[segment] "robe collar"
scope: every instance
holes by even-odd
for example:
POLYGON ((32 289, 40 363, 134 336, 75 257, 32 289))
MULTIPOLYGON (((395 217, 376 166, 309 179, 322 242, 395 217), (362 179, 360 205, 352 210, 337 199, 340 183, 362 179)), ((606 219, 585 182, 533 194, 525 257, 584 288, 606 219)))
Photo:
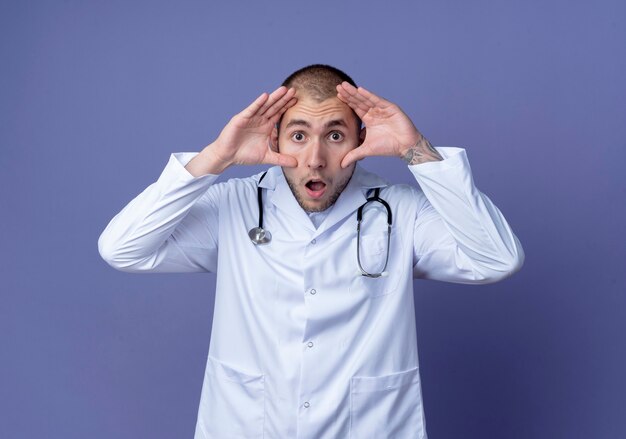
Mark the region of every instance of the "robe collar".
MULTIPOLYGON (((308 215, 299 204, 288 185, 281 167, 275 166, 269 169, 266 176, 261 182, 259 186, 267 190, 264 199, 264 203, 271 203, 284 214, 292 218, 315 235, 319 235, 332 227, 347 216, 355 212, 366 200, 366 195, 370 189, 386 187, 388 183, 379 176, 364 169, 357 163, 355 170, 348 184, 344 189, 333 206, 329 207, 330 212, 319 228, 315 228, 308 215)), ((254 179, 260 178, 260 173, 254 179)))

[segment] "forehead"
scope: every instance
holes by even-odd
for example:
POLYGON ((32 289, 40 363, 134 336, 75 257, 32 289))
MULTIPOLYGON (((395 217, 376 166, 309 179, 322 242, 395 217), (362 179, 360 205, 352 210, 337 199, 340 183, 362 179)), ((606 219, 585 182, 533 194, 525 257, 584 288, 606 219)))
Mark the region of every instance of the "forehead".
POLYGON ((294 120, 302 120, 307 122, 313 126, 319 125, 331 120, 342 120, 349 126, 356 123, 352 109, 346 104, 334 96, 321 102, 318 102, 306 96, 298 96, 298 100, 296 104, 285 112, 282 119, 281 125, 285 125, 294 120))

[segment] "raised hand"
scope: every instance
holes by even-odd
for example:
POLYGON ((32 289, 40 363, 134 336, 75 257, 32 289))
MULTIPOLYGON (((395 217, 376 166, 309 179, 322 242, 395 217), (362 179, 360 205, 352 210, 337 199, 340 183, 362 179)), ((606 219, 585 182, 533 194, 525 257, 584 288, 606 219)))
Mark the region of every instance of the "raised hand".
POLYGON ((271 148, 270 137, 273 128, 285 111, 296 103, 295 89, 281 86, 270 94, 263 93, 251 104, 241 112, 231 118, 214 143, 208 146, 211 157, 219 163, 222 170, 234 164, 246 165, 259 164, 268 164, 289 167, 297 167, 297 160, 293 157, 279 153, 271 148))
POLYGON ((342 161, 341 166, 345 168, 354 162, 368 156, 397 156, 405 159, 411 164, 415 164, 413 157, 419 156, 424 158, 420 161, 441 160, 441 156, 437 152, 428 142, 417 129, 409 117, 396 105, 370 92, 362 87, 357 88, 346 82, 337 86, 338 98, 352 108, 364 123, 366 130, 365 139, 361 145, 347 154, 342 161))

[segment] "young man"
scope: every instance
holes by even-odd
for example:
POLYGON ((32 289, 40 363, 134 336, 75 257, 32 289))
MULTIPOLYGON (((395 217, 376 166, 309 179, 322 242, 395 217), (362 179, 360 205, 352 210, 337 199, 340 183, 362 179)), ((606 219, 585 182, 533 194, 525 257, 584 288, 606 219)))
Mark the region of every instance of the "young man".
POLYGON ((129 272, 217 272, 217 281, 213 327, 196 428, 195 438, 387 438, 426 438, 420 383, 413 300, 413 278, 422 278, 464 283, 495 283, 520 269, 524 259, 522 247, 499 210, 474 185, 465 149, 450 147, 433 148, 399 107, 357 86, 346 74, 330 66, 314 65, 295 72, 274 93, 262 95, 228 122, 216 140, 198 153, 173 153, 160 178, 128 204, 109 224, 98 240, 100 254, 112 267, 129 272), (405 160, 420 186, 391 185, 356 164, 362 158, 375 155, 396 156, 405 160), (213 183, 229 165, 274 164, 265 174, 213 183))

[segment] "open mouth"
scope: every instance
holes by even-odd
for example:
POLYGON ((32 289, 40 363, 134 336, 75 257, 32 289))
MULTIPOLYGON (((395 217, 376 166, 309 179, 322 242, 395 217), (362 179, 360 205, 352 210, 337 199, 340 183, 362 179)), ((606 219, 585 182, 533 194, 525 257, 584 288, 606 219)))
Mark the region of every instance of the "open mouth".
POLYGON ((306 190, 308 195, 312 198, 319 198, 325 193, 326 187, 326 183, 318 179, 310 179, 305 185, 306 190))

